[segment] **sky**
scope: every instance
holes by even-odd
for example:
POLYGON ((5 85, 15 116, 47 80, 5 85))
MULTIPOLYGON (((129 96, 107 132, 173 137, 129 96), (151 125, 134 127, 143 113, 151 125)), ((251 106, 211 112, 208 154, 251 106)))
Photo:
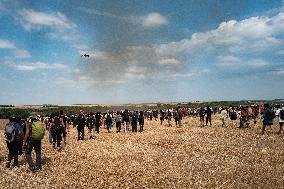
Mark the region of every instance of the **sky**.
POLYGON ((170 0, 80 0, 52 0, 48 1, 40 0, 0 0, 0 104, 81 104, 85 103, 100 104, 109 104, 155 102, 201 101, 259 99, 267 99, 284 98, 284 0, 170 0), (90 57, 80 57, 86 53, 90 57))

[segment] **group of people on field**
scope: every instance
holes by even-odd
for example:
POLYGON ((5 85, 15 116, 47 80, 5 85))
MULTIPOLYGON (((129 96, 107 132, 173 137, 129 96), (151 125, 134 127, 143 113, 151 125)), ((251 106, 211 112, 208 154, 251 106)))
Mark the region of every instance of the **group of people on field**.
POLYGON ((124 127, 124 131, 126 134, 130 130, 129 126, 131 126, 131 131, 134 132, 138 132, 138 124, 139 126, 139 132, 143 132, 144 128, 145 112, 143 111, 130 111, 126 109, 126 110, 122 111, 112 112, 108 112, 104 113, 98 112, 95 113, 91 112, 87 114, 84 114, 84 111, 81 110, 78 116, 74 116, 75 118, 72 124, 77 127, 78 136, 78 140, 84 140, 84 128, 87 127, 88 129, 88 137, 89 139, 93 139, 96 137, 96 133, 100 133, 100 128, 102 127, 106 128, 109 133, 112 131, 112 127, 115 125, 117 133, 121 132, 122 127, 124 127))
POLYGON ((88 139, 95 139, 101 128, 105 128, 110 134, 114 125, 116 128, 116 133, 120 133, 122 128, 126 134, 130 131, 137 133, 139 125, 139 132, 144 132, 144 121, 147 120, 151 121, 160 119, 160 124, 172 127, 172 119, 174 120, 176 127, 182 127, 182 120, 186 117, 199 117, 200 123, 200 127, 204 127, 212 124, 212 115, 219 113, 222 124, 224 127, 228 118, 233 122, 234 127, 239 118, 239 128, 249 127, 252 120, 255 125, 258 117, 262 117, 262 126, 261 133, 264 134, 267 126, 271 126, 278 115, 279 126, 279 134, 283 131, 284 119, 284 105, 270 106, 268 103, 260 106, 256 105, 224 108, 213 108, 209 106, 196 108, 176 108, 156 110, 136 111, 130 111, 126 109, 122 111, 109 111, 105 113, 97 112, 95 113, 91 112, 86 114, 81 109, 78 115, 67 116, 63 111, 55 112, 44 118, 35 114, 26 119, 12 117, 6 125, 4 132, 8 150, 8 156, 6 166, 10 167, 12 162, 14 167, 19 166, 18 155, 24 155, 31 171, 36 171, 42 169, 41 148, 41 141, 44 137, 46 129, 49 134, 49 141, 55 149, 61 150, 63 140, 64 146, 67 142, 67 135, 69 131, 69 126, 72 125, 77 128, 77 140, 84 140, 86 127, 88 130, 88 139), (34 149, 37 158, 34 164, 31 154, 34 149))
POLYGON ((220 108, 220 118, 222 122, 222 126, 225 126, 225 122, 228 117, 233 122, 233 126, 236 126, 236 120, 239 119, 239 128, 247 128, 251 125, 250 124, 252 120, 255 126, 257 123, 257 117, 261 116, 262 120, 262 129, 261 134, 264 134, 266 127, 274 125, 273 120, 277 117, 278 117, 279 129, 278 134, 280 134, 283 130, 282 128, 284 124, 284 104, 280 105, 272 106, 268 104, 264 104, 260 106, 256 105, 248 106, 241 106, 237 108, 236 107, 224 108, 220 108))

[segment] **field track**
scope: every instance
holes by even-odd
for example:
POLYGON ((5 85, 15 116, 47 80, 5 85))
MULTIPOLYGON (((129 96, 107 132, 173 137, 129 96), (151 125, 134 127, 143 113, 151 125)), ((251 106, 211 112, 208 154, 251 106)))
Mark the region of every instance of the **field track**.
MULTIPOLYGON (((35 173, 28 172, 22 156, 20 157, 21 167, 10 169, 5 168, 4 160, 7 152, 5 143, 3 139, 3 131, 0 131, 0 188, 114 188, 270 188, 284 188, 284 160, 283 135, 274 134, 279 127, 278 123, 263 136, 261 137, 259 125, 249 129, 232 128, 228 121, 228 127, 221 127, 218 118, 214 118, 213 126, 203 128, 197 127, 199 118, 190 118, 185 120, 182 128, 164 126, 160 126, 158 121, 146 121, 145 132, 134 134, 115 133, 115 127, 110 135, 104 128, 96 140, 76 142, 76 129, 72 128, 69 133, 68 144, 60 151, 53 150, 48 141, 48 136, 45 137, 42 150, 44 163, 43 171, 35 173)), ((262 124, 259 119, 258 125, 262 124)))

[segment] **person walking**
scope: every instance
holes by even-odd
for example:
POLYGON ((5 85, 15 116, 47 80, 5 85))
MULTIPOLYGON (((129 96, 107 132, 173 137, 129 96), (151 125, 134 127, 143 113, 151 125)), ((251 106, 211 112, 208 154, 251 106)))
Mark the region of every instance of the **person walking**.
POLYGON ((178 127, 181 128, 182 126, 182 121, 183 115, 180 107, 177 108, 178 120, 178 127))
POLYGON ((116 125, 116 131, 118 134, 121 130, 122 119, 121 112, 119 111, 117 111, 115 119, 116 125))
POLYGON ((18 123, 17 123, 15 118, 10 118, 9 121, 10 122, 6 124, 4 133, 7 146, 8 150, 8 159, 6 165, 7 168, 9 168, 12 160, 13 160, 13 167, 14 167, 18 166, 18 157, 20 149, 20 139, 22 135, 22 130, 23 132, 21 125, 18 123))
POLYGON ((125 133, 128 133, 130 121, 129 111, 126 109, 125 111, 124 109, 123 116, 123 120, 125 133))
POLYGON ((143 111, 140 111, 138 119, 140 129, 139 132, 143 132, 144 128, 144 115, 143 111))
POLYGON ((40 170, 42 169, 41 154, 42 148, 41 143, 42 145, 42 139, 44 138, 45 132, 45 128, 42 122, 38 120, 37 116, 33 115, 35 116, 32 116, 31 121, 27 126, 23 144, 24 144, 25 150, 25 154, 26 160, 29 166, 29 169, 32 171, 40 170), (32 150, 35 150, 36 158, 36 162, 35 165, 32 159, 32 150))
POLYGON ((99 131, 101 124, 101 119, 102 117, 100 112, 97 112, 95 116, 95 130, 98 134, 99 132, 99 131))
POLYGON ((223 107, 220 114, 220 118, 222 122, 222 127, 226 126, 225 125, 225 122, 228 116, 227 110, 224 108, 223 107))
POLYGON ((84 140, 84 128, 86 123, 86 119, 83 111, 81 110, 80 109, 80 113, 77 118, 77 128, 78 136, 77 140, 79 141, 80 140, 84 140))
POLYGON ((94 131, 95 125, 95 117, 93 112, 91 112, 88 117, 87 120, 88 130, 89 140, 94 139, 95 139, 95 131, 94 131), (93 130, 94 132, 94 136, 92 134, 93 130))
POLYGON ((275 116, 274 112, 271 110, 269 104, 265 104, 264 106, 263 119, 263 125, 261 134, 263 135, 265 131, 266 127, 273 125, 273 120, 275 116))
POLYGON ((134 111, 131 116, 131 120, 132 132, 137 132, 137 125, 138 119, 137 112, 134 111))
POLYGON ((162 110, 160 110, 160 124, 162 125, 165 118, 165 112, 162 110))
POLYGON ((54 117, 53 120, 52 124, 53 124, 51 131, 53 140, 52 139, 53 143, 53 148, 56 148, 57 146, 58 150, 61 146, 62 137, 63 129, 63 121, 60 116, 59 113, 60 112, 56 112, 54 117))
POLYGON ((236 125, 236 121, 238 117, 238 115, 234 107, 232 107, 232 109, 230 113, 230 118, 232 122, 233 127, 237 126, 236 125))
POLYGON ((112 121, 112 117, 110 113, 107 113, 105 117, 106 124, 107 130, 109 133, 111 132, 113 120, 112 121))
POLYGON ((168 126, 171 127, 172 127, 171 121, 172 117, 172 113, 170 109, 168 109, 167 112, 168 126))
POLYGON ((277 110, 276 113, 276 114, 279 118, 279 125, 280 127, 278 133, 278 134, 282 133, 280 132, 283 131, 284 119, 284 104, 282 104, 282 108, 277 110))
POLYGON ((206 112, 202 106, 199 111, 200 123, 200 127, 204 127, 204 122, 205 112, 206 112))
POLYGON ((212 111, 210 107, 208 106, 205 111, 206 121, 205 127, 206 126, 208 125, 208 121, 211 127, 211 124, 212 126, 211 119, 212 111))
POLYGON ((64 115, 63 111, 60 111, 60 120, 62 129, 62 133, 64 144, 64 146, 67 142, 66 137, 67 139, 67 131, 69 130, 68 127, 69 126, 67 121, 67 117, 68 116, 64 115))

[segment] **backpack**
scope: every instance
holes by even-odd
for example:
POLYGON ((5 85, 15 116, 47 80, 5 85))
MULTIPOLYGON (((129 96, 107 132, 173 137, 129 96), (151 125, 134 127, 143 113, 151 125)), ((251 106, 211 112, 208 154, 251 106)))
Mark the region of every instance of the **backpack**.
POLYGON ((236 120, 237 118, 237 113, 235 112, 231 112, 230 119, 232 120, 236 120))
POLYGON ((5 134, 5 140, 9 143, 11 143, 15 141, 16 137, 16 128, 15 123, 11 122, 9 122, 5 127, 5 131, 4 136, 5 134))
POLYGON ((108 123, 112 123, 112 118, 109 114, 106 119, 107 124, 108 123))
POLYGON ((32 139, 37 140, 42 140, 44 137, 45 133, 45 129, 43 125, 40 121, 35 121, 37 122, 33 122, 32 125, 32 136, 31 134, 32 139))
POLYGON ((272 120, 273 119, 275 118, 275 112, 271 110, 270 110, 268 114, 268 118, 272 120))
POLYGON ((92 115, 89 119, 89 125, 92 125, 90 126, 95 125, 95 117, 93 116, 92 115))
POLYGON ((280 110, 280 119, 283 120, 284 120, 284 110, 280 110))
POLYGON ((116 122, 121 123, 122 122, 122 118, 119 114, 116 118, 116 122))

